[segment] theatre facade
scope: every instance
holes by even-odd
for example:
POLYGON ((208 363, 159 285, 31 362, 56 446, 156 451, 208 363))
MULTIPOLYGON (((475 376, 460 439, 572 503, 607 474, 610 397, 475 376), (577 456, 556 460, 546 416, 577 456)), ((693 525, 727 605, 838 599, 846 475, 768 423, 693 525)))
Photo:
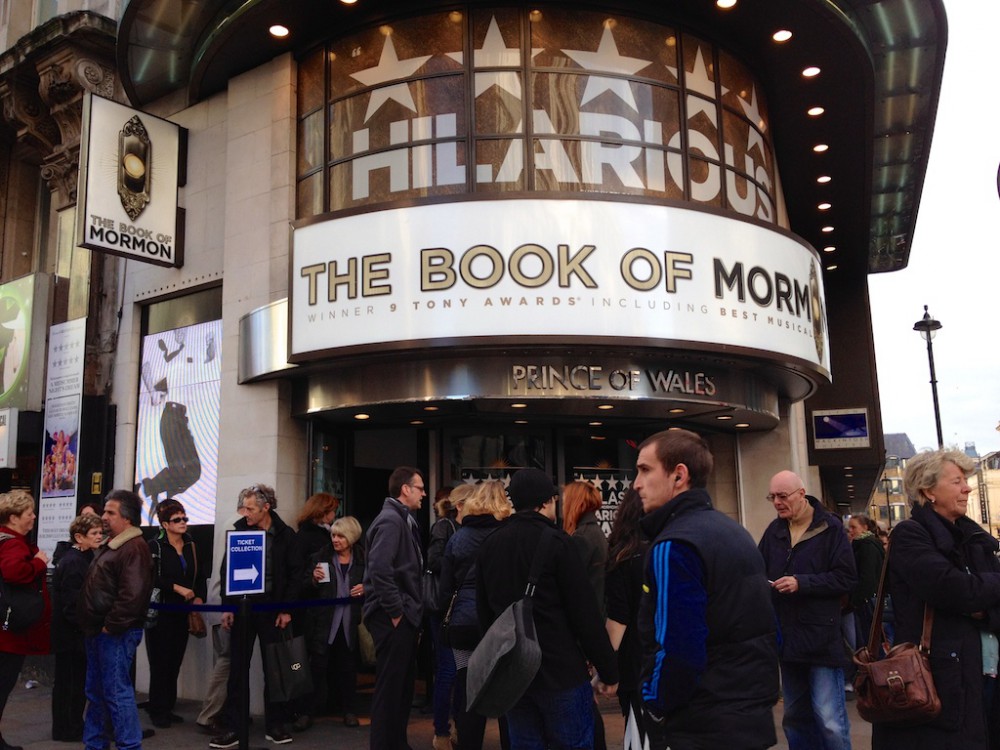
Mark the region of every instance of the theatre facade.
POLYGON ((866 508, 885 459, 866 279, 907 265, 934 122, 947 35, 941 0, 739 0, 735 3, 486 3, 126 0, 40 22, 0 57, 0 93, 5 105, 5 165, 26 184, 33 168, 41 177, 43 198, 19 209, 9 194, 3 209, 36 222, 32 270, 55 289, 47 325, 86 316, 84 394, 100 423, 84 420, 80 434, 108 447, 83 468, 106 477, 97 490, 134 485, 148 504, 175 494, 198 523, 209 527, 231 517, 239 489, 256 481, 274 484, 287 521, 313 491, 332 491, 365 525, 379 510, 391 468, 407 463, 424 469, 429 490, 540 467, 561 483, 583 478, 600 486, 606 523, 633 475, 638 443, 654 432, 678 426, 706 437, 717 460, 709 489, 719 506, 758 536, 774 514, 764 497, 771 474, 792 467, 814 493, 842 513, 866 508), (80 141, 67 117, 83 124, 107 100, 126 106, 83 133, 105 132, 109 155, 80 141), (77 186, 104 180, 113 192, 108 208, 83 210, 77 186), (178 209, 174 232, 151 229, 147 219, 167 203, 178 209), (26 102, 63 130, 48 140, 26 102))

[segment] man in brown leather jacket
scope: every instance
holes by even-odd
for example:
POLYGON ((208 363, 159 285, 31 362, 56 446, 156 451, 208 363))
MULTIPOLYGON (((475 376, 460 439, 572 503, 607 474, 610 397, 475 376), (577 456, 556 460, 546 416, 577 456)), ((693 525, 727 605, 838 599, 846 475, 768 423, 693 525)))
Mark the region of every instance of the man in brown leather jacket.
POLYGON ((141 534, 140 521, 141 499, 129 490, 114 490, 107 495, 102 519, 109 539, 97 552, 84 581, 78 606, 81 627, 84 631, 87 657, 86 694, 88 704, 85 715, 84 742, 87 750, 102 750, 108 747, 110 738, 105 737, 105 726, 113 727, 115 745, 120 750, 141 750, 142 733, 130 674, 148 608, 152 586, 152 561, 149 549, 141 534))

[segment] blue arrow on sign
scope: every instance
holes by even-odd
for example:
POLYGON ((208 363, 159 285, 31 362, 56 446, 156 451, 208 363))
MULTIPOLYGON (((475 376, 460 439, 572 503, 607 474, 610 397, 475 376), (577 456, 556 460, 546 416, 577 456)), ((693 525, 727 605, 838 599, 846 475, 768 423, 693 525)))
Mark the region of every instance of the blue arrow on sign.
POLYGON ((265 593, 266 575, 265 563, 266 559, 266 532, 262 530, 249 530, 245 531, 229 530, 227 534, 226 575, 226 592, 227 596, 245 595, 265 593))

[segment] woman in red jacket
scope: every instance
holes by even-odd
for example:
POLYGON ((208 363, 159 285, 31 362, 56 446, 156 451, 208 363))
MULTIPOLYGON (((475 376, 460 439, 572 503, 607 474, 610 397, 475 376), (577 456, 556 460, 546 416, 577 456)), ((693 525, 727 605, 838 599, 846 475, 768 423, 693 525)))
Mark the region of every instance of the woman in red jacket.
MULTIPOLYGON (((15 586, 32 588, 42 594, 44 605, 43 612, 39 620, 25 629, 17 631, 0 629, 0 717, 21 670, 26 655, 45 654, 49 652, 50 605, 45 580, 48 556, 27 540, 26 535, 33 529, 36 517, 34 501, 30 493, 24 490, 13 490, 0 496, 0 573, 5 589, 15 586)), ((17 746, 9 745, 0 735, 0 750, 22 750, 17 746)))

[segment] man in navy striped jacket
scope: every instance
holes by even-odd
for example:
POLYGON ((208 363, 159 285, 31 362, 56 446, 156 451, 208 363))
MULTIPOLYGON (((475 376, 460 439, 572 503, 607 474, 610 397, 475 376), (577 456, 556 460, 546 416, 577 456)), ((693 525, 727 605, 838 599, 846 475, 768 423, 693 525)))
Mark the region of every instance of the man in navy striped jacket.
POLYGON ((729 747, 735 742, 743 750, 756 750, 776 744, 773 712, 779 689, 775 617, 762 561, 751 536, 739 523, 713 508, 706 486, 714 461, 705 441, 694 432, 675 430, 654 434, 640 446, 634 487, 642 499, 644 514, 640 525, 652 543, 647 555, 638 622, 643 661, 640 686, 644 707, 644 725, 651 749, 688 750, 729 747))

